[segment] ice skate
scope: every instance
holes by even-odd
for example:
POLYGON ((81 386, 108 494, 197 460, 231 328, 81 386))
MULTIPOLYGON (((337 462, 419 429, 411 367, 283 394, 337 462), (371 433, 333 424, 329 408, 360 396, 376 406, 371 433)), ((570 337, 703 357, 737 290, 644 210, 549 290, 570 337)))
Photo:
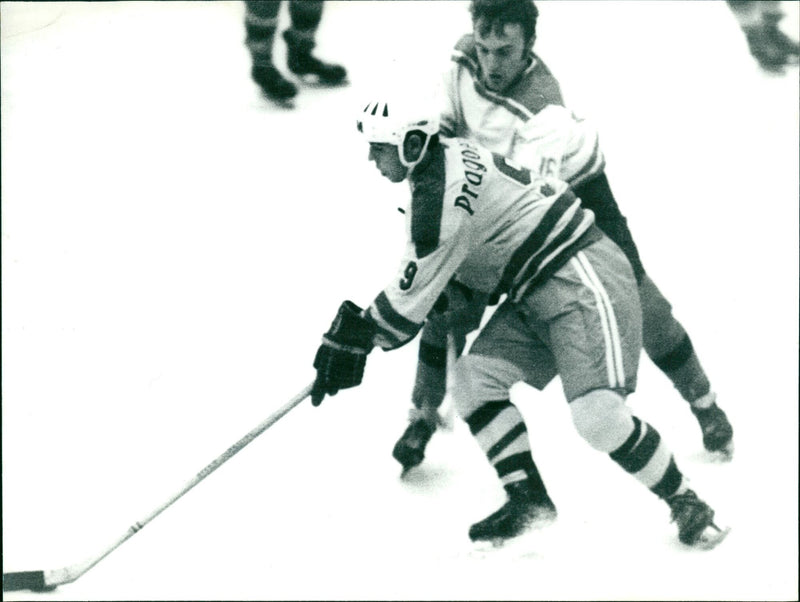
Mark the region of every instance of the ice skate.
POLYGON ((296 96, 297 92, 296 86, 285 78, 273 65, 253 65, 251 72, 252 78, 259 86, 264 94, 269 98, 280 103, 288 101, 296 96))
POLYGON ((344 66, 324 62, 310 54, 315 44, 312 40, 306 39, 288 29, 283 34, 287 44, 287 65, 290 71, 299 76, 315 76, 321 84, 331 86, 343 83, 348 75, 344 66))
POLYGON ((772 45, 784 54, 784 65, 794 65, 798 64, 798 58, 800 58, 800 44, 786 35, 778 26, 776 22, 765 25, 765 35, 770 41, 772 45))
POLYGON ((704 447, 710 452, 717 453, 721 455, 724 459, 728 459, 732 458, 733 452, 733 429, 724 411, 715 403, 715 402, 706 408, 698 408, 692 405, 691 410, 695 416, 699 423, 702 431, 704 447))
POLYGON ((523 480, 505 486, 508 496, 508 500, 500 509, 481 521, 472 525, 469 530, 469 537, 474 542, 490 542, 496 547, 500 547, 508 540, 518 536, 535 527, 543 527, 553 522, 558 515, 555 506, 545 492, 543 500, 540 494, 536 495, 527 480, 523 480))
POLYGON ((765 71, 773 73, 782 73, 785 66, 797 63, 798 55, 798 45, 790 39, 773 23, 769 24, 743 28, 751 54, 765 71))
POLYGON ((681 494, 675 494, 667 500, 672 512, 672 521, 677 523, 679 530, 679 539, 683 544, 703 549, 711 549, 720 543, 728 534, 730 528, 721 528, 714 523, 714 510, 703 501, 699 499, 694 491, 690 489, 681 494))
POLYGON ((414 408, 411 413, 409 425, 394 447, 392 455, 403 466, 403 475, 409 470, 419 465, 424 458, 426 447, 437 427, 438 417, 436 410, 431 413, 414 408))

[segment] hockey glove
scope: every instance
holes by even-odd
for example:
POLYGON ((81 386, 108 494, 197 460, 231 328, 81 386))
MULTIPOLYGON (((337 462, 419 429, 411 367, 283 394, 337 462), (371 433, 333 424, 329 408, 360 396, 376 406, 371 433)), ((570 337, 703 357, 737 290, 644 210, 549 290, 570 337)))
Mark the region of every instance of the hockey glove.
POLYGON ((374 323, 362 315, 362 309, 350 301, 345 301, 341 305, 329 331, 323 336, 322 343, 317 351, 313 366, 317 371, 317 376, 311 391, 312 405, 319 406, 325 395, 334 395, 341 389, 354 387, 360 384, 362 380, 367 354, 371 351, 376 328, 374 323))

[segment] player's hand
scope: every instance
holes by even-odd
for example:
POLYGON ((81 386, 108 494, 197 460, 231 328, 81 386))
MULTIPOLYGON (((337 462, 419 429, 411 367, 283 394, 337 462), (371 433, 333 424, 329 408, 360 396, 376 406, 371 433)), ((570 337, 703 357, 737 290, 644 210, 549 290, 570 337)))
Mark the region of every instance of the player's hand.
POLYGON ((345 301, 341 305, 329 330, 324 336, 316 354, 313 366, 317 371, 317 376, 311 391, 312 405, 319 406, 325 395, 335 395, 339 390, 357 386, 362 381, 367 355, 372 349, 375 325, 372 321, 363 316, 361 308, 350 301, 345 301))

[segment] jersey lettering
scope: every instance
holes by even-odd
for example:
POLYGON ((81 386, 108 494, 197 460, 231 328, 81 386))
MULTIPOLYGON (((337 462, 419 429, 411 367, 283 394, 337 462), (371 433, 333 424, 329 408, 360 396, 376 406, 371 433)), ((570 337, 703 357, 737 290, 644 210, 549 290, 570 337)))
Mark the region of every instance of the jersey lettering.
POLYGON ((555 158, 551 157, 542 157, 539 169, 539 173, 544 176, 558 177, 557 162, 555 158))
MULTIPOLYGON (((465 178, 469 184, 477 187, 481 185, 483 181, 483 175, 487 170, 486 166, 479 161, 481 157, 476 148, 462 140, 460 141, 462 160, 465 169, 465 178)), ((470 215, 474 215, 474 211, 472 208, 470 198, 474 199, 478 199, 478 194, 470 189, 468 184, 464 184, 461 190, 463 194, 457 197, 455 201, 455 206, 465 210, 470 215)))
POLYGON ((414 261, 410 261, 407 265, 404 271, 404 278, 399 282, 399 286, 401 290, 405 291, 409 289, 413 282, 415 276, 417 272, 417 265, 414 261))

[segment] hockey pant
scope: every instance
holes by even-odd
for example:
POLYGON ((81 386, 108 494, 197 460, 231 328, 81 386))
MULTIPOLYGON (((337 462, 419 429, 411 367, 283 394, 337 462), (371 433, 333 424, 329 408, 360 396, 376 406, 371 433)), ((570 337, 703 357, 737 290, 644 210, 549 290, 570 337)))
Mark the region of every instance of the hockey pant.
POLYGON ((573 422, 580 435, 594 448, 605 453, 657 495, 665 499, 680 489, 682 478, 671 453, 652 426, 632 415, 625 403, 625 395, 634 389, 641 345, 641 317, 633 272, 617 247, 605 238, 583 250, 546 282, 527 294, 518 304, 503 303, 488 322, 469 350, 456 364, 455 405, 504 485, 527 478, 529 469, 533 464, 526 427, 521 413, 510 400, 509 389, 521 380, 541 390, 558 374, 570 407, 573 422))
POLYGON ((622 249, 632 266, 638 285, 642 308, 644 350, 657 367, 668 377, 684 399, 691 402, 707 394, 710 389, 710 384, 695 352, 690 338, 684 328, 673 315, 671 305, 646 273, 625 217, 621 212, 610 188, 607 177, 604 173, 575 187, 575 192, 581 199, 583 205, 594 212, 597 226, 622 249))

